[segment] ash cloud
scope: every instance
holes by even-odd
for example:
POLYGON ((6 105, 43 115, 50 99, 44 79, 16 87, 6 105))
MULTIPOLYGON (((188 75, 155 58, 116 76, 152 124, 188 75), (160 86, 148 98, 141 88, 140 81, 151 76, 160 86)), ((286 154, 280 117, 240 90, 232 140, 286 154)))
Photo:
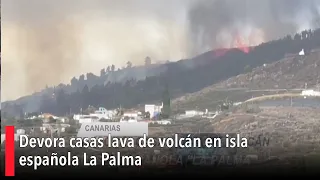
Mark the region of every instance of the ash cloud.
POLYGON ((192 48, 195 54, 209 49, 221 47, 221 41, 225 41, 225 39, 219 39, 222 32, 227 32, 235 37, 237 33, 244 33, 246 27, 259 29, 263 32, 264 40, 272 40, 288 34, 292 34, 305 28, 315 28, 319 27, 319 23, 317 23, 319 16, 319 7, 320 1, 316 0, 261 0, 257 1, 249 0, 200 0, 194 2, 188 13, 188 15, 190 30, 193 42, 196 42, 192 48))
POLYGON ((145 56, 152 57, 153 62, 171 59, 180 59, 185 57, 185 42, 186 38, 183 19, 186 2, 180 0, 173 2, 167 0, 161 1, 135 0, 47 0, 2 0, 2 48, 3 79, 2 100, 11 100, 41 90, 47 85, 51 86, 61 83, 68 83, 73 76, 78 76, 83 73, 92 72, 98 75, 101 68, 105 68, 109 65, 114 64, 118 67, 123 67, 129 60, 135 65, 143 64, 145 56))

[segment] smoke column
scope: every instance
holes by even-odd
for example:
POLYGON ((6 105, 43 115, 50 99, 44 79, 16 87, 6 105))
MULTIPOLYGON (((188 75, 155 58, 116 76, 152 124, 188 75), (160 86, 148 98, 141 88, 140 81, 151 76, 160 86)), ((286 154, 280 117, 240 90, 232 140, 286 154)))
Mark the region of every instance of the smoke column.
POLYGON ((251 36, 253 42, 248 44, 256 45, 263 41, 272 40, 306 29, 319 27, 319 7, 320 1, 314 0, 261 0, 257 1, 249 0, 200 0, 194 2, 188 12, 189 25, 189 29, 191 33, 192 41, 195 42, 192 46, 193 53, 196 54, 214 48, 219 48, 222 44, 225 46, 229 46, 238 34, 249 41, 251 36))
POLYGON ((3 51, 2 55, 3 71, 2 101, 20 97, 42 89, 47 85, 56 85, 60 83, 68 83, 73 76, 78 76, 83 73, 92 72, 98 74, 101 69, 113 64, 119 67, 125 66, 126 62, 130 61, 135 65, 143 64, 145 56, 151 56, 153 61, 175 59, 180 59, 186 56, 186 37, 184 25, 184 11, 185 1, 172 2, 168 0, 162 2, 142 0, 53 0, 2 0, 2 41, 3 51), (181 8, 176 10, 175 6, 181 8))
POLYGON ((45 0, 2 0, 2 27, 1 39, 2 43, 2 101, 14 99, 42 89, 47 85, 56 85, 60 83, 68 83, 73 76, 78 76, 83 73, 92 72, 97 74, 102 69, 114 63, 117 67, 124 66, 127 61, 131 61, 135 65, 142 64, 146 56, 150 56, 154 61, 173 60, 190 57, 202 52, 216 48, 233 46, 234 39, 238 36, 246 40, 246 44, 256 44, 304 29, 318 27, 319 7, 316 0, 261 0, 257 1, 249 0, 150 0, 45 0))
MULTIPOLYGON (((194 44, 192 46, 193 53, 195 54, 214 48, 220 48, 222 43, 227 47, 237 35, 244 36, 244 38, 249 38, 248 35, 259 36, 264 41, 276 39, 286 35, 295 33, 298 31, 311 28, 319 28, 319 7, 320 1, 314 0, 276 0, 278 1, 266 0, 253 1, 251 0, 200 0, 193 3, 188 13, 189 23, 189 27, 194 44)), ((251 44, 255 45, 259 43, 259 39, 251 44)))

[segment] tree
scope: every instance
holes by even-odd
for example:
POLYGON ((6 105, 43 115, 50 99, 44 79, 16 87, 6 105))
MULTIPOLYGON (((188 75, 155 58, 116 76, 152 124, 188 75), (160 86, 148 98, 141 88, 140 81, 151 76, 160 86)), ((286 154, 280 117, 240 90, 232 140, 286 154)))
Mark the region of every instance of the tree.
POLYGON ((294 39, 296 41, 302 40, 300 39, 302 38, 300 33, 296 33, 298 34, 295 34, 294 39))
POLYGON ((169 118, 171 111, 170 113, 171 109, 171 102, 170 97, 168 84, 166 82, 165 88, 164 90, 162 100, 163 98, 163 106, 161 114, 162 119, 163 118, 169 118))
POLYGON ((67 95, 64 91, 63 89, 60 89, 57 94, 56 98, 57 110, 56 114, 59 115, 66 115, 69 111, 69 104, 67 99, 67 95))
POLYGON ((111 65, 111 72, 114 72, 115 70, 115 65, 111 65))
POLYGON ((81 107, 83 110, 87 108, 88 107, 89 95, 89 89, 87 85, 86 84, 82 90, 81 95, 82 102, 81 103, 81 107))
POLYGON ((126 69, 127 68, 131 68, 132 66, 132 62, 129 61, 126 63, 127 65, 126 69))
POLYGON ((81 94, 84 96, 88 95, 89 91, 89 89, 87 85, 86 84, 82 90, 81 94))
POLYGON ((92 73, 87 73, 86 76, 88 81, 93 81, 93 80, 97 79, 98 76, 97 76, 92 73))
POLYGON ((145 59, 145 66, 147 66, 151 65, 151 59, 148 55, 145 59))
POLYGON ((81 76, 80 74, 79 81, 84 81, 85 79, 85 75, 83 73, 81 76))
POLYGON ((100 77, 104 76, 106 73, 105 69, 101 69, 100 73, 100 77))
POLYGON ((52 95, 53 94, 48 95, 50 94, 46 94, 42 95, 40 103, 40 107, 39 111, 42 112, 44 112, 53 113, 57 107, 55 100, 52 95))
POLYGON ((76 79, 78 78, 73 77, 71 80, 71 85, 73 86, 77 85, 78 80, 76 79))
POLYGON ((248 73, 249 71, 250 73, 251 69, 250 65, 246 65, 244 68, 244 72, 248 73))

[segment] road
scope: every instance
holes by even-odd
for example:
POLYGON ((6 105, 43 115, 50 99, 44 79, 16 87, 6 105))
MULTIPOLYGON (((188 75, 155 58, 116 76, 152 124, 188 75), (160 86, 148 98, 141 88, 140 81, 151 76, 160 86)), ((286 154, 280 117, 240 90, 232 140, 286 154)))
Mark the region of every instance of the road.
POLYGON ((303 96, 299 93, 300 94, 290 93, 286 93, 284 94, 280 94, 266 95, 252 98, 245 101, 245 102, 249 102, 258 101, 277 98, 291 97, 289 98, 296 97, 301 97, 303 96))
POLYGON ((214 91, 237 91, 242 90, 246 92, 270 92, 285 91, 289 92, 290 91, 302 91, 306 89, 257 89, 241 88, 218 88, 213 90, 214 91))

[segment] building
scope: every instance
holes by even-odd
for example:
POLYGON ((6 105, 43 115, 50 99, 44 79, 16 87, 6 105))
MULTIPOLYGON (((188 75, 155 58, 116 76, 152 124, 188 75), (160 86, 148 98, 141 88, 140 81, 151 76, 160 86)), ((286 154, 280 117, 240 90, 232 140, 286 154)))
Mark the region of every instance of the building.
POLYGON ((100 117, 88 115, 83 115, 81 116, 80 116, 78 120, 80 124, 84 123, 88 123, 99 122, 100 119, 98 118, 100 117))
POLYGON ((201 116, 205 114, 203 111, 192 110, 188 110, 186 111, 185 112, 185 116, 191 117, 196 116, 201 116))
POLYGON ((69 128, 70 126, 70 124, 61 124, 57 125, 57 124, 44 123, 40 128, 40 132, 41 131, 45 133, 52 132, 60 131, 61 132, 65 132, 66 128, 69 128))
POLYGON ((99 118, 100 119, 111 119, 118 113, 114 110, 108 110, 102 107, 99 107, 99 109, 93 113, 90 114, 90 116, 95 116, 99 118))
POLYGON ((108 110, 102 107, 101 106, 98 110, 93 113, 92 113, 89 115, 75 114, 73 115, 73 119, 79 121, 79 123, 89 122, 98 120, 102 119, 106 119, 108 120, 112 119, 116 116, 117 112, 116 110, 108 110))
POLYGON ((133 117, 123 116, 120 120, 120 122, 138 122, 138 117, 133 117))
POLYGON ((142 120, 144 118, 140 117, 142 116, 142 113, 137 111, 127 111, 126 113, 125 111, 121 119, 120 118, 120 122, 137 122, 142 120))
POLYGON ((123 116, 126 117, 135 117, 135 118, 141 115, 141 113, 140 112, 132 111, 127 111, 129 112, 124 112, 123 116))
POLYGON ((147 112, 151 115, 150 116, 151 119, 159 115, 160 114, 163 107, 163 103, 161 106, 159 106, 152 104, 146 104, 145 106, 145 110, 146 114, 147 112))
POLYGON ((320 96, 320 92, 319 91, 309 90, 303 90, 301 94, 303 96, 320 96))
POLYGON ((150 123, 154 124, 165 125, 169 125, 173 123, 169 120, 161 120, 159 121, 151 121, 150 123))
POLYGON ((40 118, 47 119, 51 118, 56 119, 60 118, 49 113, 44 113, 38 116, 40 118))

